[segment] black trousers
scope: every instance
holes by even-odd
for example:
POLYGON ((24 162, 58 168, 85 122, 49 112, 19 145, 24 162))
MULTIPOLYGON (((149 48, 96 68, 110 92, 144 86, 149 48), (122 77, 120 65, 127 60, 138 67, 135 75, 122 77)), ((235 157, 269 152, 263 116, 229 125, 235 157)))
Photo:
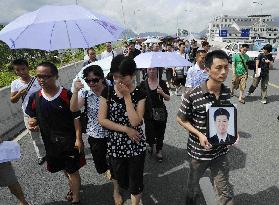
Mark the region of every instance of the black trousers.
POLYGON ((107 139, 105 138, 97 138, 89 137, 88 140, 90 147, 91 152, 95 166, 96 169, 99 174, 105 173, 109 168, 109 164, 107 160, 107 139))
POLYGON ((166 122, 157 121, 153 120, 145 120, 145 128, 146 140, 148 144, 152 147, 155 143, 156 145, 156 151, 162 150, 164 137, 166 126, 166 122))

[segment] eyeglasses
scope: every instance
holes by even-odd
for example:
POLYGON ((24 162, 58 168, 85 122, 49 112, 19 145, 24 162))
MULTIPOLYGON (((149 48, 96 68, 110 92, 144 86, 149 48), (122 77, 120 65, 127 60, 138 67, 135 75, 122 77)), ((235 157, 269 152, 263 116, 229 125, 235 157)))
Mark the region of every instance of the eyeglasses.
POLYGON ((36 79, 41 79, 45 80, 50 78, 54 76, 52 75, 47 75, 39 74, 35 76, 38 78, 36 79))
POLYGON ((85 82, 89 84, 91 83, 95 84, 99 82, 100 80, 100 78, 94 78, 92 79, 85 79, 85 82))

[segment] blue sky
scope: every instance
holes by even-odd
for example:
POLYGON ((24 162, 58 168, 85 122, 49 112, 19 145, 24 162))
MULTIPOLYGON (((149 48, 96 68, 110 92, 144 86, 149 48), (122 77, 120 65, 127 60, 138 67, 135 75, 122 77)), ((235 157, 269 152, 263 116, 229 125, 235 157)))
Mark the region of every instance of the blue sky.
MULTIPOLYGON (((246 16, 252 14, 260 14, 261 10, 265 13, 271 14, 274 16, 279 16, 279 11, 278 0, 258 1, 258 4, 252 3, 255 0, 250 0, 246 1, 242 0, 224 0, 222 5, 222 0, 122 0, 124 9, 125 17, 126 27, 133 29, 137 32, 154 31, 166 32, 171 34, 176 32, 177 25, 182 28, 192 31, 202 31, 213 17, 223 14, 234 15, 242 15, 246 16)), ((27 12, 35 10, 46 4, 62 5, 69 4, 75 4, 76 0, 0 0, 0 22, 9 22, 21 15, 27 12)), ((92 11, 96 11, 109 17, 117 21, 123 25, 124 21, 121 9, 121 0, 78 0, 79 5, 87 8, 92 11)))

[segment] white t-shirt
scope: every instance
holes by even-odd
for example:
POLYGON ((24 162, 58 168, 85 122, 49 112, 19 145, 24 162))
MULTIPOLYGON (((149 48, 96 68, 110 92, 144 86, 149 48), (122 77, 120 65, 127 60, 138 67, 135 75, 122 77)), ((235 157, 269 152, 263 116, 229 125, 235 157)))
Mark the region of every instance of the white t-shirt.
POLYGON ((101 59, 103 59, 107 57, 112 56, 114 57, 115 55, 114 56, 114 51, 112 50, 111 52, 105 51, 101 53, 101 59))
POLYGON ((136 43, 135 48, 139 50, 141 49, 141 46, 138 44, 137 45, 136 43))
MULTIPOLYGON (((187 70, 189 69, 187 69, 189 66, 185 67, 175 67, 176 70, 184 70, 184 75, 187 75, 187 70)), ((184 53, 182 54, 178 51, 177 50, 177 54, 181 55, 182 57, 189 61, 189 57, 188 54, 184 53)))
MULTIPOLYGON (((39 91, 41 88, 37 80, 37 78, 32 85, 32 86, 25 97, 23 102, 22 103, 22 109, 24 114, 25 114, 25 110, 29 100, 30 95, 34 93, 35 92, 39 91)), ((11 86, 11 90, 12 94, 14 92, 18 92, 23 89, 26 88, 27 88, 28 84, 27 84, 23 82, 19 79, 15 79, 17 80, 12 81, 11 86)))

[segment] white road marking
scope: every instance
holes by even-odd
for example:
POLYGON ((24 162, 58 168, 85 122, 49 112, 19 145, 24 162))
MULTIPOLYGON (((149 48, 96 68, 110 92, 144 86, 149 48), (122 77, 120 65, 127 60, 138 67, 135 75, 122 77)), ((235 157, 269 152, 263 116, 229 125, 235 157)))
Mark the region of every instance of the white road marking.
POLYGON ((173 168, 161 174, 158 174, 158 177, 162 177, 170 174, 182 169, 189 167, 188 164, 189 164, 186 160, 184 163, 173 168))
POLYGON ((25 130, 16 137, 13 141, 16 141, 17 142, 22 139, 22 138, 28 134, 27 128, 26 130, 25 130))
POLYGON ((214 190, 211 182, 209 178, 210 177, 203 177, 201 178, 199 183, 205 200, 207 205, 215 205, 216 203, 214 190))
POLYGON ((154 194, 151 194, 150 197, 152 199, 154 203, 154 204, 158 204, 159 203, 157 199, 152 195, 154 194))

